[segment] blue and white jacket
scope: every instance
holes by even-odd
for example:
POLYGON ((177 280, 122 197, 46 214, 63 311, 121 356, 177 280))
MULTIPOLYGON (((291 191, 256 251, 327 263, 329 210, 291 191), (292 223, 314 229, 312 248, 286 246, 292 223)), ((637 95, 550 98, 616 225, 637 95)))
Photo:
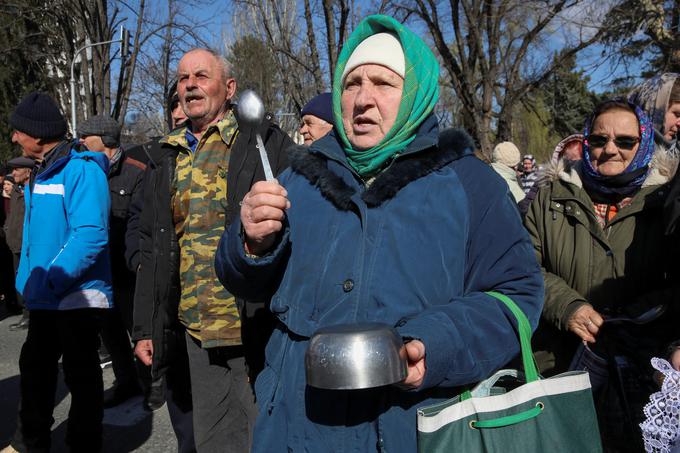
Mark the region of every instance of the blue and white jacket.
POLYGON ((72 148, 66 155, 58 158, 36 177, 33 185, 25 191, 26 208, 24 222, 24 234, 19 268, 16 283, 17 290, 22 294, 29 310, 65 310, 85 308, 110 308, 112 304, 111 272, 108 245, 108 236, 110 203, 107 175, 109 163, 106 154, 93 152, 80 152, 72 148))

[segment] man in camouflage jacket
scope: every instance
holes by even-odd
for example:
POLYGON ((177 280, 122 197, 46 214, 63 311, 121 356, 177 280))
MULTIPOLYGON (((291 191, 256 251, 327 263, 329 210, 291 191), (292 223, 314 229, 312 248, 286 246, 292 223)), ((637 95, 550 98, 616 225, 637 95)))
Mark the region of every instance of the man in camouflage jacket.
MULTIPOLYGON (((160 141, 154 162, 149 162, 144 191, 144 207, 140 219, 140 261, 135 299, 135 324, 133 335, 137 343, 135 352, 146 364, 151 364, 154 377, 166 375, 171 394, 184 391, 177 376, 182 375, 188 359, 195 445, 198 452, 248 451, 256 410, 245 362, 251 354, 259 357, 267 334, 258 322, 254 333, 246 333, 245 319, 251 317, 238 311, 242 308, 217 280, 213 264, 216 247, 224 229, 239 212, 239 203, 255 181, 265 180, 256 145, 255 131, 239 126, 231 101, 236 89, 236 82, 229 74, 228 64, 215 53, 206 49, 194 49, 183 56, 178 65, 178 91, 181 104, 189 119, 185 127, 178 128, 160 141)), ((266 121, 260 129, 274 172, 278 174, 287 166, 285 150, 293 141, 275 126, 266 121)), ((263 308, 256 316, 265 317, 263 308)))

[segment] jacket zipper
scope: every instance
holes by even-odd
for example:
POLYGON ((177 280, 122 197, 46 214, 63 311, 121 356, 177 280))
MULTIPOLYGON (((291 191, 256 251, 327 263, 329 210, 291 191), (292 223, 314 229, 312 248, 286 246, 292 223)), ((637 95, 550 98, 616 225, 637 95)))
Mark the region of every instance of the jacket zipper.
MULTIPOLYGON (((154 320, 156 317, 159 304, 156 289, 156 277, 158 258, 153 250, 156 245, 153 239, 158 234, 157 230, 158 226, 158 206, 153 206, 153 221, 152 244, 152 253, 154 254, 152 278, 152 288, 153 306, 151 320, 151 335, 153 340, 154 320)), ((158 184, 158 180, 157 176, 154 180, 153 190, 154 188, 154 194, 157 193, 158 184)), ((163 165, 163 160, 160 163, 160 167, 161 177, 164 170, 163 165)))

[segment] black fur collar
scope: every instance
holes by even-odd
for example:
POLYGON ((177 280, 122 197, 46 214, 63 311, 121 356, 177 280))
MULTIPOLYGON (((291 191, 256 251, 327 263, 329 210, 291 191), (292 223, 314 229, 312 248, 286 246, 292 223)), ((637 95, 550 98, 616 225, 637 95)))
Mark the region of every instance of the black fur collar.
MULTIPOLYGON (((391 166, 377 176, 367 190, 362 193, 361 198, 369 207, 376 207, 395 196, 399 190, 411 182, 443 167, 459 158, 472 153, 473 143, 468 134, 458 129, 448 129, 439 134, 439 147, 432 147, 426 150, 403 156, 395 161, 391 166)), ((326 157, 318 153, 310 153, 308 148, 303 146, 296 146, 289 149, 289 158, 291 169, 308 179, 312 185, 318 187, 323 196, 332 202, 338 209, 347 211, 352 209, 351 197, 357 192, 351 187, 339 176, 328 169, 328 161, 326 157)))

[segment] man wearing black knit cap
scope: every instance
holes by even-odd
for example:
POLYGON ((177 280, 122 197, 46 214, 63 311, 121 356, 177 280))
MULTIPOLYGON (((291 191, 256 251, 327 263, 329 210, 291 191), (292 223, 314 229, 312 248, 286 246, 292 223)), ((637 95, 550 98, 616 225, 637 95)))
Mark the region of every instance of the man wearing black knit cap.
POLYGON ((26 207, 21 255, 16 285, 30 313, 27 336, 20 355, 20 404, 16 432, 11 444, 0 453, 26 452, 31 453, 49 453, 60 357, 65 380, 72 397, 65 441, 72 452, 100 452, 102 443, 103 393, 102 371, 99 364, 98 350, 101 319, 112 303, 110 259, 108 248, 108 218, 110 205, 107 181, 108 161, 97 153, 76 151, 66 137, 67 124, 56 103, 46 94, 35 92, 25 96, 12 113, 9 122, 13 129, 12 141, 21 147, 24 155, 37 161, 24 192, 26 207))
MULTIPOLYGON (((69 143, 65 140, 67 125, 57 106, 51 98, 43 93, 33 92, 26 96, 15 109, 10 116, 10 124, 14 130, 12 134, 12 142, 20 146, 24 155, 43 163, 36 168, 37 172, 42 168, 46 168, 47 160, 53 161, 70 150, 69 143)), ((33 181, 33 174, 30 180, 33 181)))
POLYGON ((130 211, 131 200, 142 187, 145 164, 128 156, 126 152, 120 145, 121 124, 108 115, 96 115, 79 124, 78 131, 81 144, 91 151, 104 153, 108 157, 110 164, 108 178, 111 200, 109 240, 114 298, 114 306, 103 320, 102 339, 111 357, 116 383, 111 393, 105 396, 104 408, 113 407, 141 393, 129 335, 132 329, 133 304, 136 274, 128 270, 125 258, 125 240, 130 211))

